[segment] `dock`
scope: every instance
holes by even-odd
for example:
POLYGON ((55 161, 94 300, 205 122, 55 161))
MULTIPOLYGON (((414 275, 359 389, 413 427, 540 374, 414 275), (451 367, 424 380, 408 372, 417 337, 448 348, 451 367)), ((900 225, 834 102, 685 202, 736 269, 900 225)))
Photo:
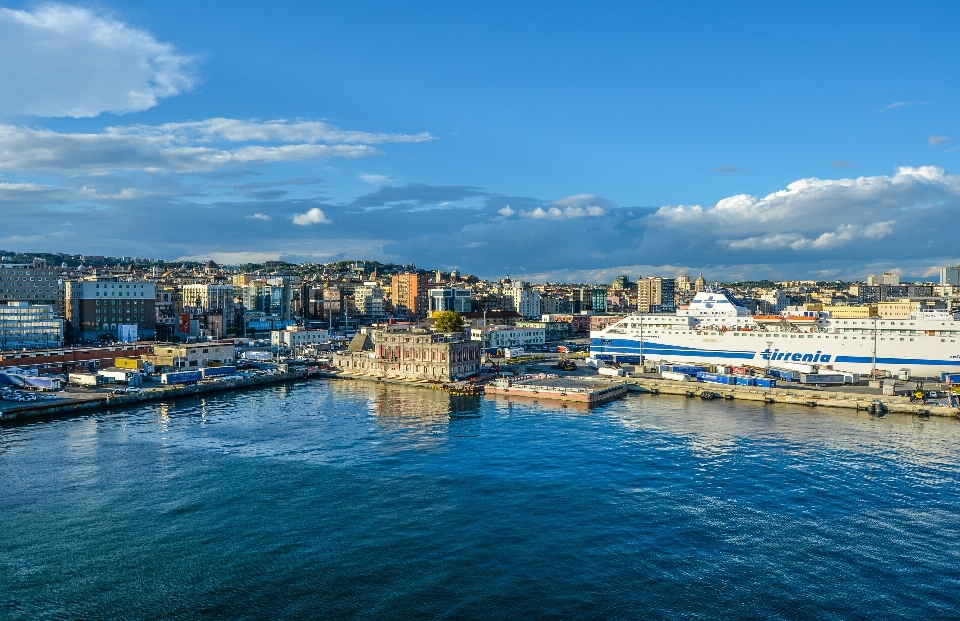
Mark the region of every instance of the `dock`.
POLYGON ((516 397, 542 399, 565 402, 574 402, 593 406, 626 396, 629 387, 624 383, 612 383, 592 378, 583 378, 561 377, 554 375, 538 375, 529 377, 516 379, 501 378, 486 385, 485 394, 489 396, 512 398, 516 397))
POLYGON ((796 405, 814 408, 819 407, 848 409, 876 413, 896 413, 925 416, 959 417, 960 408, 949 407, 913 402, 906 396, 880 396, 875 394, 844 391, 832 391, 825 389, 812 390, 799 387, 784 386, 775 388, 765 388, 698 382, 687 382, 655 378, 634 377, 621 380, 629 392, 654 395, 675 395, 689 398, 739 400, 778 404, 796 405))

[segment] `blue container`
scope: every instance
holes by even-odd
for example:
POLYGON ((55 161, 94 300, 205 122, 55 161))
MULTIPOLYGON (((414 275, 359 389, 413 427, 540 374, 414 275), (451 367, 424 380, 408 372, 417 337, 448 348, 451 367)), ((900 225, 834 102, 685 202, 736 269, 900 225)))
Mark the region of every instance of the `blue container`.
POLYGON ((755 378, 746 376, 736 376, 736 384, 744 386, 757 386, 757 381, 755 378))
POLYGON ((222 366, 220 367, 208 367, 201 370, 203 378, 228 376, 236 374, 236 366, 222 366))
POLYGON ((776 387, 776 380, 768 378, 756 378, 756 387, 772 388, 776 387))
POLYGON ((671 371, 682 373, 690 375, 695 375, 701 372, 708 372, 709 368, 705 366, 693 365, 672 365, 671 371))
POLYGON ((945 383, 954 384, 960 384, 960 373, 943 372, 941 375, 941 382, 945 383))
POLYGON ((198 370, 196 371, 188 371, 165 373, 161 375, 161 382, 164 384, 179 384, 197 382, 203 379, 202 372, 198 370))

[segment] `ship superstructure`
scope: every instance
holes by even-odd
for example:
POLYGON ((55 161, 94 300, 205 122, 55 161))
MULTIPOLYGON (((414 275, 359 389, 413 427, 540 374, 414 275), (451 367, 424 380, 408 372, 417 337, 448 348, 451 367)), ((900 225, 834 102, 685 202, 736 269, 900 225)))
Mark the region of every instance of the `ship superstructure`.
POLYGON ((808 364, 869 375, 876 369, 896 372, 905 367, 915 377, 939 377, 941 372, 960 372, 960 317, 944 311, 916 311, 908 318, 875 317, 855 319, 832 318, 829 313, 810 311, 792 315, 753 315, 729 292, 719 289, 697 294, 688 307, 673 314, 633 314, 602 330, 591 332, 591 355, 597 359, 639 363, 641 358, 674 362, 701 362, 732 365, 746 364, 761 367, 776 366, 779 362, 808 364))

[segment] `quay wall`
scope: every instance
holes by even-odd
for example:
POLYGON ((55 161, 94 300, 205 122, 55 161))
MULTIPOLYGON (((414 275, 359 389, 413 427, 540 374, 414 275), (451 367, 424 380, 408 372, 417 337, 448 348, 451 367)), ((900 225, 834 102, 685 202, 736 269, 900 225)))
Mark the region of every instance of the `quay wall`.
POLYGON ((960 409, 910 402, 909 398, 897 396, 881 396, 864 393, 829 391, 796 390, 788 387, 764 388, 696 382, 687 382, 661 379, 631 378, 625 382, 629 391, 651 394, 664 394, 702 398, 704 393, 713 393, 725 399, 756 401, 772 404, 787 404, 811 407, 823 407, 908 414, 953 417, 960 415, 960 409))
POLYGON ((118 407, 135 406, 144 403, 162 401, 183 396, 206 394, 304 379, 318 375, 318 373, 298 370, 289 372, 205 383, 149 389, 142 392, 117 395, 105 394, 78 401, 68 401, 36 402, 0 412, 0 423, 13 423, 45 418, 52 418, 118 407))

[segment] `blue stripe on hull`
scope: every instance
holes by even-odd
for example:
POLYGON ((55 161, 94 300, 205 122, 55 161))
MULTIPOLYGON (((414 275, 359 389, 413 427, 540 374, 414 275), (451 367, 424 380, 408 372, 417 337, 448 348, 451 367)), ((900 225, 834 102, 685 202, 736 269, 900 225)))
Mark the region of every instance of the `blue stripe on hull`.
MULTIPOLYGON (((643 342, 642 349, 643 356, 655 356, 655 355, 717 358, 735 360, 755 360, 766 362, 756 351, 714 350, 677 345, 668 345, 658 342, 643 342)), ((598 358, 607 359, 613 355, 641 355, 640 341, 625 339, 603 339, 593 338, 591 342, 590 353, 598 358)), ((877 357, 877 365, 915 365, 939 367, 960 368, 960 359, 933 359, 911 358, 877 357)), ((836 355, 829 364, 840 364, 845 363, 870 365, 874 362, 872 356, 860 356, 836 355)))

